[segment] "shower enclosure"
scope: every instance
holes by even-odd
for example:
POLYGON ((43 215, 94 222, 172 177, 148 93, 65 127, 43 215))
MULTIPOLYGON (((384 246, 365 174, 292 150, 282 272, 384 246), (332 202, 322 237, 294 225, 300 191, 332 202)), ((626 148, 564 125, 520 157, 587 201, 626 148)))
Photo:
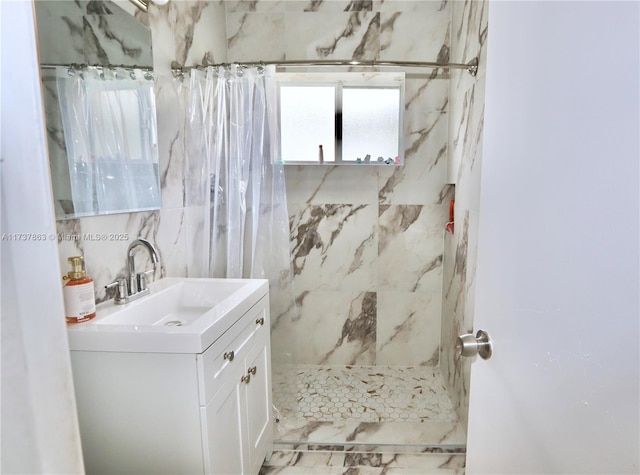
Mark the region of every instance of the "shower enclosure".
MULTIPOLYGON (((441 342, 443 306, 448 298, 457 298, 454 277, 463 263, 456 258, 448 268, 452 237, 444 237, 454 190, 444 182, 445 161, 440 158, 448 143, 447 113, 415 113, 412 108, 424 108, 426 99, 416 94, 425 79, 409 79, 406 84, 413 101, 406 112, 408 128, 426 131, 416 151, 409 149, 403 166, 344 166, 316 164, 287 167, 278 159, 277 76, 275 67, 234 64, 190 70, 189 77, 180 79, 189 91, 189 156, 206 158, 199 181, 208 185, 195 198, 204 197, 203 218, 205 233, 197 246, 207 258, 204 276, 266 278, 270 279, 272 332, 273 400, 276 417, 276 441, 280 444, 306 444, 339 447, 402 446, 402 450, 464 452, 464 433, 456 406, 448 392, 441 371, 441 360, 450 360, 452 348, 443 349, 441 342)), ((448 82, 450 75, 436 72, 427 80, 448 82)))
MULTIPOLYGON (((396 446, 396 450, 414 452, 441 450, 463 453, 465 440, 464 430, 441 373, 441 359, 450 357, 441 345, 443 294, 455 292, 449 283, 443 285, 444 268, 453 270, 446 275, 452 278, 456 252, 445 256, 445 244, 455 250, 453 235, 444 236, 453 189, 444 184, 444 162, 437 157, 447 145, 447 115, 440 113, 412 114, 425 105, 416 100, 407 113, 411 128, 431 131, 416 154, 408 154, 403 168, 344 166, 286 166, 286 172, 296 313, 272 317, 273 401, 279 416, 275 440, 291 446, 299 443, 360 449, 365 447, 396 446), (441 186, 429 184, 430 173, 441 173, 441 186), (406 199, 410 193, 423 194, 406 199)), ((413 94, 420 86, 410 80, 407 85, 413 94)))

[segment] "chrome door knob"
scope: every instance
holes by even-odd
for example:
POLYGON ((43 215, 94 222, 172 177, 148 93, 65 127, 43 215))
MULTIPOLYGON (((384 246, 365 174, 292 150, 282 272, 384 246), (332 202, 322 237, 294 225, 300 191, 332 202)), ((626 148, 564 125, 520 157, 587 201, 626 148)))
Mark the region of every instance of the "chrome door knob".
POLYGON ((475 336, 472 334, 466 334, 458 337, 456 345, 456 350, 459 355, 465 357, 470 357, 478 355, 483 359, 488 360, 492 354, 492 343, 488 333, 480 329, 475 336))

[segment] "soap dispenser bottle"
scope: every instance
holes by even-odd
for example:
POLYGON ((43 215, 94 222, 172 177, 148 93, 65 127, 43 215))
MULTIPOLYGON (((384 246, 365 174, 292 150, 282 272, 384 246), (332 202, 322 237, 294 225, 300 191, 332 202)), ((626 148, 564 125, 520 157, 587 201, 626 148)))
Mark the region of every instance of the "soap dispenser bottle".
POLYGON ((68 281, 64 287, 63 292, 65 307, 65 315, 67 323, 78 323, 90 320, 96 316, 95 295, 93 279, 87 277, 84 265, 84 260, 82 256, 68 257, 72 269, 63 279, 68 281))

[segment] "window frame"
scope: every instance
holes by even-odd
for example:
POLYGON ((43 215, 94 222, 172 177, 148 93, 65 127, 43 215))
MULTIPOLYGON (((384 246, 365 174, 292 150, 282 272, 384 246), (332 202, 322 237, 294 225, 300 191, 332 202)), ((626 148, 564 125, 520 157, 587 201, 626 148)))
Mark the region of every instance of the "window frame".
MULTIPOLYGON (((282 87, 335 87, 335 111, 342 111, 343 101, 343 90, 351 88, 358 89, 393 89, 399 91, 398 106, 398 150, 396 156, 400 157, 398 163, 387 164, 383 162, 379 162, 373 157, 367 165, 386 166, 402 166, 404 162, 404 122, 405 100, 405 72, 373 72, 302 72, 297 73, 287 72, 280 72, 276 73, 278 100, 278 118, 281 137, 280 143, 282 143, 282 128, 281 91, 282 87)), ((335 160, 330 162, 325 161, 322 165, 365 165, 354 160, 343 160, 342 153, 342 119, 338 122, 338 114, 335 114, 334 123, 334 146, 335 160)), ((284 160, 280 149, 280 160, 285 165, 321 165, 318 161, 308 161, 304 160, 288 161, 284 160)))

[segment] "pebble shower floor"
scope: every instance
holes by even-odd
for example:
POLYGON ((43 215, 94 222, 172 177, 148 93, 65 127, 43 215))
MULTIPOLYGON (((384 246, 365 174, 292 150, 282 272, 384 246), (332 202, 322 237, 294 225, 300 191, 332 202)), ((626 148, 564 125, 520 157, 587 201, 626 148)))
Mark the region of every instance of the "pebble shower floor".
POLYGON ((400 422, 456 422, 457 418, 450 398, 443 384, 439 369, 432 367, 347 366, 335 366, 295 365, 286 367, 273 366, 273 404, 282 417, 317 421, 400 422))

